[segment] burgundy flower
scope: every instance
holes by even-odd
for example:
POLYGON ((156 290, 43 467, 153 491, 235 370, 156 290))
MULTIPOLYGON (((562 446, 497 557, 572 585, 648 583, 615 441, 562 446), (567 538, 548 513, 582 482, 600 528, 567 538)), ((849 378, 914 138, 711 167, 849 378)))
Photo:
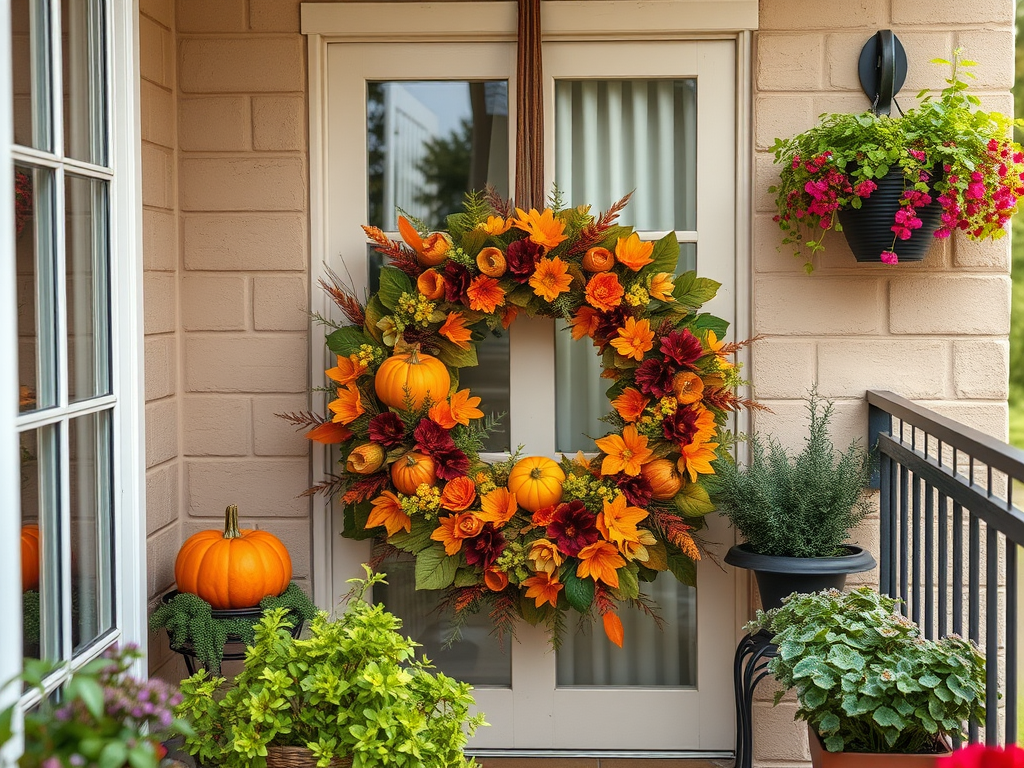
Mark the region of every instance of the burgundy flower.
POLYGON ((432 452, 431 455, 435 462, 437 477, 446 480, 450 480, 467 475, 470 467, 470 460, 463 451, 454 446, 450 449, 432 452))
POLYGON ((405 441, 405 425, 395 413, 387 412, 375 416, 370 420, 368 428, 370 439, 390 449, 397 447, 405 441))
POLYGON ((550 523, 547 527, 546 532, 548 538, 554 540, 559 550, 569 556, 576 556, 585 547, 597 541, 600 536, 596 526, 596 516, 587 511, 581 501, 575 500, 570 502, 559 504, 550 523))
POLYGON ((594 343, 602 354, 612 339, 618 338, 618 329, 625 327, 627 318, 635 317, 634 309, 625 303, 608 312, 601 313, 593 335, 594 343))
POLYGON ((543 247, 526 238, 512 242, 507 248, 506 259, 509 271, 515 280, 521 284, 527 282, 534 272, 536 264, 543 254, 543 247))
POLYGON ((676 371, 670 361, 661 357, 654 357, 643 361, 635 371, 635 379, 639 387, 644 393, 659 398, 666 396, 673 390, 672 382, 676 371))
POLYGON ((466 293, 472 279, 472 275, 466 267, 454 261, 448 260, 443 273, 445 280, 445 300, 450 303, 465 303, 466 293))
POLYGON ((648 480, 641 475, 632 477, 624 473, 619 473, 613 478, 617 486, 626 498, 627 502, 631 505, 645 508, 652 501, 652 488, 648 480))
POLYGON ((429 454, 433 457, 440 453, 455 450, 455 445, 448 431, 430 419, 424 418, 419 423, 412 434, 416 442, 416 448, 429 454))
POLYGON ((665 438, 681 446, 686 446, 690 444, 698 430, 697 421, 699 413, 691 408, 679 407, 674 413, 663 420, 662 425, 665 438))
POLYGON ((485 570, 494 565, 506 546, 506 542, 502 534, 494 528, 493 523, 488 522, 483 527, 478 536, 463 541, 463 550, 467 564, 471 566, 480 566, 485 570))
POLYGON ((704 350, 700 340, 687 329, 680 331, 673 331, 661 339, 660 351, 667 357, 673 360, 677 365, 693 368, 697 360, 704 355, 704 350))

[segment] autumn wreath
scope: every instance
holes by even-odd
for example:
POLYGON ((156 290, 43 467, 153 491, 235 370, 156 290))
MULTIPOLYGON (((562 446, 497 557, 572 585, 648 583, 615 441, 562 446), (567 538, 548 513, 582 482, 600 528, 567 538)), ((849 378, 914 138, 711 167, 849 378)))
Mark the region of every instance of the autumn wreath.
POLYGON ((722 342, 728 323, 698 309, 716 294, 718 283, 691 272, 675 275, 679 249, 674 233, 650 243, 616 222, 628 196, 597 217, 586 207, 564 208, 554 199, 550 208, 525 212, 492 195, 472 195, 462 212, 447 217, 448 231, 427 233, 400 217, 401 242, 391 240, 378 227, 363 228, 391 264, 381 269, 379 290, 363 305, 336 279, 322 283, 351 325, 330 324, 327 345, 338 361, 326 374, 336 395, 327 415, 295 414, 292 420, 312 427, 307 438, 340 447, 340 472, 313 490, 342 496, 347 538, 378 538, 377 561, 404 551, 415 557, 416 588, 443 590, 442 605, 459 617, 488 605, 497 631, 513 630, 515 616, 549 627, 557 643, 570 608, 591 619, 600 614, 607 637, 621 646, 624 628, 615 611, 622 603, 653 612, 638 586, 667 570, 685 583, 694 584, 694 563, 702 554, 693 536, 712 507, 705 487, 729 412, 746 404, 736 396, 737 370, 728 359, 741 345, 722 342), (476 344, 488 334, 507 330, 519 312, 569 320, 573 339, 591 338, 602 358, 603 377, 610 380, 608 433, 596 440, 597 458, 519 457, 488 465, 479 458, 482 442, 495 421, 480 410, 480 399, 458 385, 459 368, 477 365, 476 344))

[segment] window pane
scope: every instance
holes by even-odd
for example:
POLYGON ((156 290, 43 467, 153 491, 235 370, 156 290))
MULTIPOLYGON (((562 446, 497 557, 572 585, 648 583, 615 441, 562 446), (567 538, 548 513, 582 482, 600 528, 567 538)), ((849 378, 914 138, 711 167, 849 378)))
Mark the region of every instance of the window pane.
POLYGON ((556 183, 571 205, 589 204, 602 211, 631 190, 635 191, 619 222, 643 230, 696 230, 696 79, 677 80, 557 81, 555 89, 556 183))
POLYGON ((53 425, 21 433, 19 437, 21 454, 21 560, 23 603, 23 637, 24 655, 33 658, 59 659, 61 655, 60 631, 61 619, 59 604, 61 578, 60 559, 58 461, 59 452, 58 425, 53 425))
POLYGON ((397 230, 397 208, 437 229, 444 227, 445 215, 461 210, 464 194, 470 190, 482 190, 489 182, 503 197, 508 195, 508 89, 505 81, 469 82, 372 82, 367 84, 367 130, 369 209, 369 223, 388 231, 397 230))
POLYGON ((17 277, 19 362, 19 410, 24 412, 54 406, 57 398, 57 385, 54 254, 52 236, 53 220, 52 171, 16 165, 14 174, 16 218, 15 246, 17 277))
POLYGON ((48 3, 43 0, 11 0, 12 22, 12 62, 14 139, 16 144, 47 150, 51 149, 49 89, 50 75, 48 33, 48 3))
POLYGON ((111 542, 112 534, 111 493, 111 422, 109 410, 71 420, 69 432, 70 482, 70 517, 72 581, 72 643, 76 652, 112 626, 112 607, 113 603, 111 542))
POLYGON ((110 392, 108 231, 107 222, 107 182, 70 175, 66 177, 65 212, 66 242, 66 287, 68 319, 68 385, 70 402, 74 402, 110 392))
POLYGON ((103 3, 98 0, 66 0, 62 4, 62 42, 64 97, 64 127, 65 151, 68 156, 100 165, 106 165, 105 43, 103 3))
MULTIPOLYGON (((671 574, 661 573, 654 582, 641 583, 641 592, 658 603, 658 613, 664 620, 664 627, 660 630, 652 618, 636 610, 619 611, 627 640, 622 648, 613 645, 597 625, 584 621, 584 631, 567 636, 557 652, 557 685, 562 686, 601 686, 690 687, 696 685, 697 639, 696 616, 696 589, 678 582, 671 574)), ((577 623, 570 619, 568 623, 571 627, 577 623)))
POLYGON ((443 648, 450 626, 450 616, 438 614, 436 592, 415 590, 415 560, 388 561, 385 565, 388 584, 374 586, 374 600, 382 603, 404 622, 400 633, 423 645, 417 651, 417 658, 425 654, 444 674, 475 685, 511 686, 511 656, 508 644, 503 650, 491 632, 493 627, 485 610, 471 616, 462 628, 462 638, 448 649, 443 648))

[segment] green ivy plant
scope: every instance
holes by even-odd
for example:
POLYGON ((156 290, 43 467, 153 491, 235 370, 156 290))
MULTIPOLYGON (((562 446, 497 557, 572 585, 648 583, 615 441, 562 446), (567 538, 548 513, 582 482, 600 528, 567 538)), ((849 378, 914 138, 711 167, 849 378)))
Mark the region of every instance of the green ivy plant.
POLYGON ((780 610, 759 613, 746 630, 771 632, 779 653, 767 667, 785 688, 775 695, 776 704, 788 688, 795 688, 799 703, 796 718, 806 720, 820 736, 827 751, 909 753, 934 752, 938 739, 953 736, 964 738, 963 725, 968 720, 983 722, 985 711, 985 660, 977 646, 956 635, 935 641, 924 639, 916 623, 895 612, 897 602, 865 586, 845 594, 835 590, 786 598, 780 610))
POLYGON ((860 522, 870 509, 862 493, 870 477, 869 454, 855 441, 840 455, 830 439, 829 426, 835 409, 832 401, 823 402, 814 390, 808 397, 809 429, 803 450, 792 457, 775 437, 764 438, 755 433, 749 437, 750 460, 747 467, 739 467, 727 457, 716 460, 712 499, 740 532, 754 552, 765 555, 797 557, 826 557, 841 554, 841 546, 849 537, 850 530, 860 522))
POLYGON ((428 662, 415 660, 416 643, 400 635, 401 621, 378 604, 371 606, 364 598, 368 589, 384 580, 383 574, 373 574, 366 568, 367 579, 355 579, 345 612, 334 621, 324 612, 312 619, 309 639, 292 638, 285 609, 270 610, 256 626, 254 643, 247 651, 244 670, 229 687, 224 678, 209 678, 204 670, 182 682, 183 701, 176 713, 190 722, 198 735, 186 739, 186 749, 202 763, 231 768, 265 768, 268 746, 305 746, 321 766, 329 766, 333 758, 351 757, 354 768, 427 765, 436 768, 467 768, 476 764, 463 756, 463 747, 483 720, 482 715, 468 716, 473 702, 470 686, 432 671, 428 662))

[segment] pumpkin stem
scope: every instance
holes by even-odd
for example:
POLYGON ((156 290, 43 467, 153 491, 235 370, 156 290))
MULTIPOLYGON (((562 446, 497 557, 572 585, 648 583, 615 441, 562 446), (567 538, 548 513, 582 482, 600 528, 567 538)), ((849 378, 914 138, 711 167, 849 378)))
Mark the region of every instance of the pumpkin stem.
POLYGON ((225 515, 225 525, 223 539, 241 538, 241 534, 239 529, 238 518, 238 509, 237 505, 230 505, 226 508, 225 515))
POLYGON ((542 475, 542 471, 540 467, 535 467, 530 470, 530 477, 535 480, 541 479, 542 475))
POLYGON ((422 363, 419 359, 418 354, 420 350, 420 343, 416 343, 412 345, 409 353, 409 357, 407 361, 408 365, 419 365, 422 363))

